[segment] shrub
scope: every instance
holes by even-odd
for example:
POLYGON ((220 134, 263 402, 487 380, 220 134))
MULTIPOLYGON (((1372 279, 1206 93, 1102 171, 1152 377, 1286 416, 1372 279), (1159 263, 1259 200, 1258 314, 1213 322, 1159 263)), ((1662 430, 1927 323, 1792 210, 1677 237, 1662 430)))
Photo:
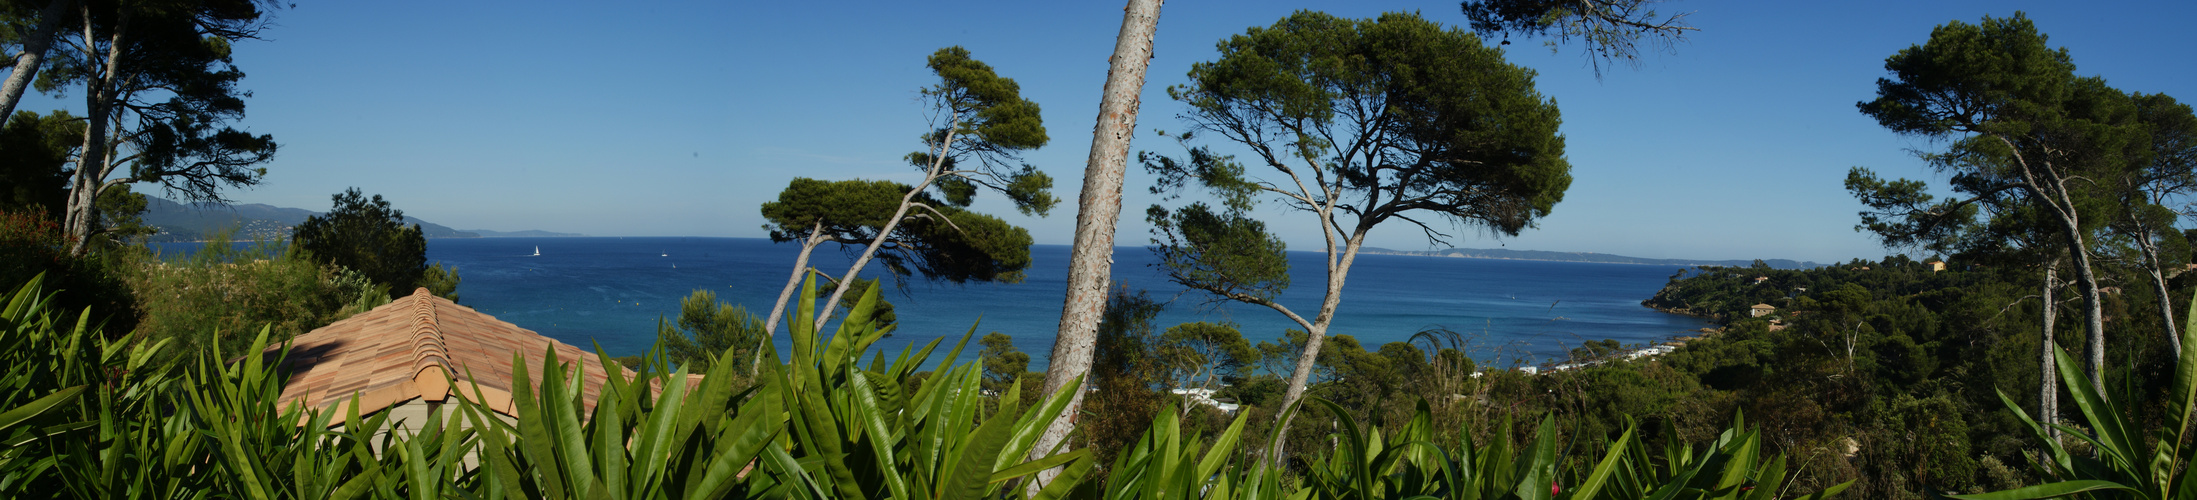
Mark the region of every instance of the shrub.
POLYGON ((218 350, 235 353, 251 340, 249 334, 266 327, 278 341, 299 335, 387 301, 387 289, 343 268, 319 265, 264 241, 239 250, 218 238, 187 258, 145 261, 125 277, 141 301, 140 334, 151 339, 174 339, 181 354, 218 350))

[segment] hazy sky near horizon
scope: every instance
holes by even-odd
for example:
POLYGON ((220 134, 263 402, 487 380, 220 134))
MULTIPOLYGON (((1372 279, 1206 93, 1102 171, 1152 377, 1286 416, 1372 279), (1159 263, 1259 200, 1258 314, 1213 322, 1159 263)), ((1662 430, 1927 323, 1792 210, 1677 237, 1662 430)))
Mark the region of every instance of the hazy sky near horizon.
MULTIPOLYGON (((757 208, 795 177, 913 180, 918 173, 899 159, 916 148, 927 118, 916 91, 936 81, 923 60, 940 47, 963 45, 1042 106, 1052 143, 1025 158, 1053 175, 1062 205, 1046 219, 1022 217, 993 196, 981 196, 978 208, 1028 228, 1039 243, 1068 244, 1094 118, 1124 2, 399 2, 303 2, 278 11, 265 40, 239 44, 236 60, 253 95, 243 128, 273 135, 282 147, 261 186, 229 192, 239 202, 327 210, 330 195, 352 186, 383 195, 413 217, 463 229, 536 229, 604 236, 764 236, 757 208)), ((1676 0, 1658 7, 1667 13, 1688 12, 1697 32, 1668 52, 1648 52, 1638 68, 1611 68, 1598 80, 1576 44, 1547 49, 1539 39, 1512 39, 1508 59, 1539 71, 1538 88, 1561 107, 1574 183, 1551 215, 1519 237, 1497 239, 1464 230, 1452 246, 1608 253, 1657 258, 1842 260, 1880 257, 1888 252, 1854 229, 1860 207, 1841 187, 1848 168, 1865 165, 1886 176, 1944 180, 1906 152, 1934 144, 1892 134, 1855 110, 1855 102, 1871 98, 1885 57, 1926 39, 1934 25, 2026 12, 2055 45, 2069 49, 2081 75, 2101 75, 2117 88, 2197 100, 2197 73, 2187 55, 2197 44, 2197 2, 1874 1, 1818 2, 1676 0)), ((1456 2, 1175 1, 1163 9, 1135 149, 1179 154, 1180 146, 1148 132, 1185 129, 1164 88, 1182 82, 1190 64, 1214 58, 1216 41, 1307 8, 1355 18, 1406 10, 1447 25, 1464 24, 1456 2)), ((1117 244, 1137 246, 1150 238, 1142 217, 1152 177, 1131 165, 1117 244)), ((1264 217, 1296 251, 1321 247, 1317 225, 1305 214, 1268 210, 1264 217)), ((1375 233, 1371 246, 1428 249, 1417 230, 1395 226, 1375 233)), ((25 100, 23 110, 81 109, 81 94, 25 100)))

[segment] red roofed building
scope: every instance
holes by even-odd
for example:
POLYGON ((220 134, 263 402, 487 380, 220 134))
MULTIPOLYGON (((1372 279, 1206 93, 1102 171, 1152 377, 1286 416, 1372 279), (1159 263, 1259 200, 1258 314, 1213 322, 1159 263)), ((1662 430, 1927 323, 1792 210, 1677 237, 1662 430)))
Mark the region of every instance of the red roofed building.
MULTIPOLYGON (((348 411, 345 407, 356 395, 361 417, 392 410, 391 421, 414 417, 424 420, 429 409, 452 399, 457 390, 469 391, 468 397, 511 420, 518 416, 512 403, 513 353, 522 354, 537 388, 547 350, 553 348, 565 369, 583 372, 582 407, 592 409, 607 378, 597 354, 557 341, 431 294, 423 287, 411 295, 296 337, 279 365, 291 374, 278 401, 285 406, 294 402, 333 413, 331 425, 341 424, 348 411), (476 384, 480 393, 469 394, 476 384)), ((273 356, 281 346, 271 346, 263 355, 273 356)))

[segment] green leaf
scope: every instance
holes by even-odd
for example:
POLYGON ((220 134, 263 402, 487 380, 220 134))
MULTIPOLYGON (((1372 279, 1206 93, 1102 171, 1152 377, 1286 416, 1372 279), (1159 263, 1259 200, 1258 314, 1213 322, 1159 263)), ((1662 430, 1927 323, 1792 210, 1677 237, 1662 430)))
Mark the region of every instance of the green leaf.
POLYGON ((1618 463, 1625 455, 1626 448, 1632 441, 1636 430, 1629 425, 1626 430, 1611 446, 1604 459, 1598 464, 1584 481, 1573 486, 1576 492, 1571 498, 1594 499, 1614 472, 1618 463))
POLYGON ((2093 444, 2097 446, 2102 458, 2108 461, 2114 469, 2133 473, 2137 471, 2138 447, 2130 440, 2129 427, 2111 401, 2098 394, 2093 386, 2081 374, 2081 369, 2064 350, 2055 348, 2054 353, 2063 381, 2073 400, 2084 414, 2096 434, 2093 444))
POLYGON ((1966 500, 2022 500, 2054 498, 2094 491, 2115 490, 2139 491, 2134 488, 2107 481, 2095 480, 2074 480, 2069 481, 2024 487, 1998 492, 1964 495, 1947 495, 1951 498, 1966 500))
MULTIPOLYGON (((85 390, 87 386, 75 386, 63 389, 4 412, 0 412, 0 433, 8 432, 27 421, 54 409, 60 405, 73 399, 85 390)), ((19 441, 6 443, 8 447, 17 447, 27 443, 38 434, 28 434, 19 441)))
POLYGON ((1089 458, 1089 449, 1080 449, 1066 453, 1051 455, 993 472, 987 480, 988 483, 998 483, 1035 473, 1077 460, 1089 458))

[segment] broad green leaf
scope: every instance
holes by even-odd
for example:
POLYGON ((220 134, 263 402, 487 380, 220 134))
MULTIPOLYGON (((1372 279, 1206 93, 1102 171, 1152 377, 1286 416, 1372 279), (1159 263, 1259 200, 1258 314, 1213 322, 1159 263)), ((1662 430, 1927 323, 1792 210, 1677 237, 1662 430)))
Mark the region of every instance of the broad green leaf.
POLYGON ((2022 500, 2054 498, 2094 491, 2117 490, 2137 491, 2136 489, 2113 482, 2096 480, 2074 480, 2069 481, 2031 486, 1998 492, 1964 495, 1947 495, 1951 498, 1966 500, 2022 500))

